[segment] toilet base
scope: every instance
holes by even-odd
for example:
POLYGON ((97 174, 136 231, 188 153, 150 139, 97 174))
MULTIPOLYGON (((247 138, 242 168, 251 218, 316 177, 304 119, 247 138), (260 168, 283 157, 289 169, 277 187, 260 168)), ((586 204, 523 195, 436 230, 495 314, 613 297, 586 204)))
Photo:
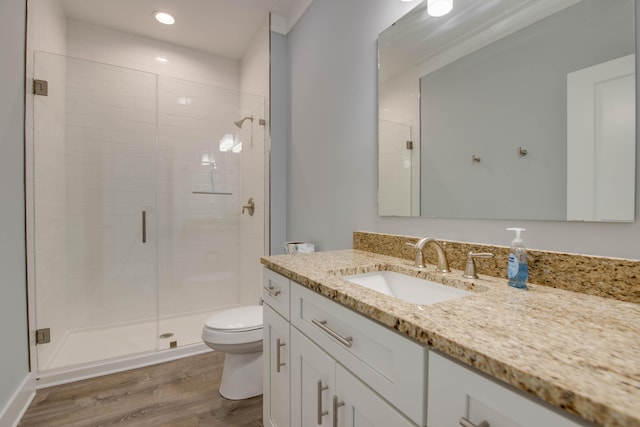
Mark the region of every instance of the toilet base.
POLYGON ((262 372, 263 368, 262 357, 262 351, 254 353, 244 353, 240 354, 226 353, 219 392, 223 397, 232 400, 239 400, 253 397, 263 394, 263 389, 262 372))

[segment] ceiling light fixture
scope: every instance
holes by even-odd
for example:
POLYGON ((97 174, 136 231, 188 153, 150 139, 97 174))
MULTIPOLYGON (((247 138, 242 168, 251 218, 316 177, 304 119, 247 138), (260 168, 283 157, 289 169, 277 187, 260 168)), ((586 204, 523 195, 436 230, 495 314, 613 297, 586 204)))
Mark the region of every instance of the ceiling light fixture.
POLYGON ((156 20, 161 23, 167 25, 173 25, 175 22, 175 18, 170 14, 166 12, 160 11, 155 11, 153 14, 156 20))
POLYGON ((453 0, 428 0, 427 5, 427 12, 430 16, 437 17, 443 16, 447 14, 452 10, 453 4, 453 0))

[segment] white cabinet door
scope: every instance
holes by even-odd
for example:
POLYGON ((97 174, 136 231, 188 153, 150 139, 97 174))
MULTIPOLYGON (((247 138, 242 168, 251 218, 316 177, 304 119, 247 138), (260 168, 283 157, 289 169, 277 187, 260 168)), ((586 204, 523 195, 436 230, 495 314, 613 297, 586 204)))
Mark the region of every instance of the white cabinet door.
POLYGON ((401 414, 397 410, 339 364, 336 364, 336 393, 331 407, 337 414, 337 423, 334 423, 333 427, 415 427, 415 425, 401 414))
POLYGON ((429 380, 427 414, 427 426, 432 427, 448 427, 464 425, 463 418, 478 427, 485 421, 492 427, 539 427, 543 426, 564 427, 592 426, 592 424, 573 416, 562 414, 551 408, 480 374, 468 367, 448 359, 430 350, 429 355, 429 380))
POLYGON ((295 328, 291 328, 291 425, 300 427, 331 426, 333 414, 331 404, 335 389, 335 361, 326 353, 295 328))
POLYGON ((264 339, 264 346, 263 355, 264 361, 263 382, 264 386, 263 395, 263 420, 265 427, 290 427, 290 365, 289 361, 290 343, 290 329, 289 322, 282 317, 267 305, 264 305, 264 321, 263 325, 264 339))

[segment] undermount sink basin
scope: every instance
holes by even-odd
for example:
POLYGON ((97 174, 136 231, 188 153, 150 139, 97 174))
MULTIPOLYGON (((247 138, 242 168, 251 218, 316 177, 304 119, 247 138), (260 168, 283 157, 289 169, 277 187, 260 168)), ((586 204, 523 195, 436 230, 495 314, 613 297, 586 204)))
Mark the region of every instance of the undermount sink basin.
POLYGON ((365 287, 380 293, 400 299, 413 304, 426 305, 447 301, 465 296, 472 295, 472 293, 468 291, 444 285, 435 282, 390 271, 375 271, 373 272, 343 276, 341 277, 348 281, 365 287))

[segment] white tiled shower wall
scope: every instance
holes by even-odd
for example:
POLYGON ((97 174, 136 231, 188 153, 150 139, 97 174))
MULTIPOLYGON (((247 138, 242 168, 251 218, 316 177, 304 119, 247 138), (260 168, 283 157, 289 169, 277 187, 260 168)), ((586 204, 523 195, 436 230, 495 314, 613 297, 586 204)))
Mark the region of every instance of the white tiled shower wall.
MULTIPOLYGON (((151 233, 148 245, 141 242, 141 211, 149 211, 149 222, 153 223, 156 201, 156 75, 77 59, 60 58, 67 63, 66 102, 66 144, 67 240, 66 290, 72 289, 77 301, 67 306, 67 314, 74 318, 74 329, 87 328, 154 317, 156 313, 153 239, 151 233)), ((152 335, 149 347, 153 348, 155 341, 152 335)))
MULTIPOLYGON (((53 333, 71 328, 85 328, 101 322, 117 307, 117 320, 126 321, 136 311, 143 312, 158 300, 151 294, 141 308, 134 295, 144 296, 154 272, 147 271, 146 258, 157 255, 160 267, 160 316, 229 305, 255 303, 260 294, 261 270, 258 257, 265 252, 265 199, 266 127, 258 125, 258 119, 266 117, 264 97, 234 96, 240 90, 265 96, 268 92, 268 20, 243 60, 237 61, 72 20, 66 21, 56 1, 31 0, 30 7, 29 51, 39 50, 118 65, 128 70, 76 61, 67 83, 68 101, 55 103, 54 93, 65 87, 65 71, 60 69, 56 78, 50 66, 48 79, 51 84, 48 109, 37 108, 55 120, 38 120, 44 125, 55 125, 66 117, 67 128, 41 128, 49 147, 38 151, 46 165, 39 173, 43 181, 34 188, 57 202, 36 207, 38 243, 49 248, 38 254, 38 272, 30 263, 30 295, 34 295, 32 276, 38 276, 38 295, 48 297, 38 308, 39 318, 46 317, 53 333), (216 153, 218 190, 233 192, 232 196, 193 195, 191 191, 208 188, 209 168, 198 162, 202 151, 216 152, 219 135, 236 131, 244 143, 243 154, 216 153), (138 241, 140 210, 149 209, 149 240, 158 239, 158 254, 150 254, 138 241), (106 259, 123 280, 101 283, 100 263, 106 259), (157 161, 152 152, 155 113, 154 86, 158 88, 159 116, 157 161), (249 196, 256 200, 256 214, 252 217, 238 214, 249 196), (111 228, 111 237, 124 245, 104 245, 97 231, 111 228), (240 131, 232 123, 246 113, 244 109, 256 115, 254 123, 246 122, 240 131), (82 75, 84 65, 100 69, 98 76, 82 75), (48 310, 61 305, 78 308, 78 313, 48 310), (96 233, 79 233, 78 224, 90 224, 96 233), (158 212, 154 212, 156 194, 149 187, 157 176, 158 212), (238 104, 221 111, 219 103, 238 104), (156 62, 156 55, 168 59, 166 63, 156 62), (98 186, 107 192, 98 198, 98 186), (53 187, 65 190, 48 191, 53 187)), ((27 159, 33 158, 30 109, 27 115, 27 159)), ((33 217, 33 194, 28 190, 28 219, 33 217)), ((37 352, 43 356, 54 347, 41 346, 37 352)))
POLYGON ((208 273, 220 266, 225 271, 238 271, 234 264, 241 260, 239 271, 249 277, 235 277, 236 286, 215 290, 217 306, 237 303, 240 296, 243 304, 255 302, 259 296, 261 271, 258 257, 264 253, 264 175, 265 127, 258 124, 258 119, 265 117, 263 110, 253 123, 247 121, 239 131, 232 122, 255 110, 255 99, 243 96, 240 106, 228 108, 232 91, 224 95, 222 88, 265 96, 268 88, 268 20, 242 62, 220 57, 154 40, 123 33, 70 19, 67 24, 68 56, 85 58, 159 74, 159 158, 158 167, 159 189, 159 206, 166 209, 159 213, 161 314, 172 314, 194 309, 192 303, 181 307, 179 298, 171 298, 172 291, 182 295, 186 289, 174 286, 176 278, 190 276, 183 284, 191 291, 201 292, 197 307, 203 309, 210 307, 209 297, 216 281, 229 279, 226 273, 208 273), (222 134, 238 132, 244 140, 248 131, 252 131, 253 144, 244 143, 241 157, 231 153, 216 153, 217 168, 216 177, 223 191, 233 191, 233 196, 192 195, 191 191, 206 188, 209 170, 198 162, 197 155, 204 151, 213 152, 222 134), (254 197, 257 208, 254 217, 236 215, 249 197, 254 197), (244 231, 240 240, 230 229, 251 229, 248 236, 244 231), (178 98, 188 99, 192 104, 182 106, 172 101, 178 98), (204 218, 214 210, 215 221, 208 225, 204 218), (182 238, 176 241, 170 230, 182 230, 182 238), (182 225, 162 223, 164 214, 167 221, 172 217, 182 225), (167 200, 167 186, 172 186, 174 200, 167 200), (158 63, 157 56, 166 58, 168 62, 158 63), (220 102, 228 103, 221 109, 220 102))

